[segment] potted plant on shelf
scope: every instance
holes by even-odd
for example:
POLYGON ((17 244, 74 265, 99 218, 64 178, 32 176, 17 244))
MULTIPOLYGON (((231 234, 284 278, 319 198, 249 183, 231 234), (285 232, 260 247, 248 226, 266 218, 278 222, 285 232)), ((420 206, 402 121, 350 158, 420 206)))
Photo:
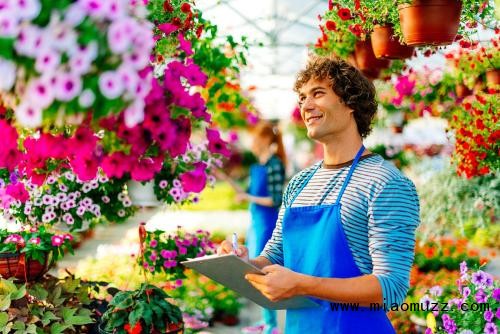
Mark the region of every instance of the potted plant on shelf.
POLYGON ((144 283, 136 290, 118 292, 110 302, 106 311, 103 315, 101 320, 100 327, 101 333, 115 333, 119 334, 134 333, 153 333, 157 334, 170 333, 183 333, 183 325, 182 314, 179 308, 168 301, 169 296, 165 291, 151 284, 144 283))

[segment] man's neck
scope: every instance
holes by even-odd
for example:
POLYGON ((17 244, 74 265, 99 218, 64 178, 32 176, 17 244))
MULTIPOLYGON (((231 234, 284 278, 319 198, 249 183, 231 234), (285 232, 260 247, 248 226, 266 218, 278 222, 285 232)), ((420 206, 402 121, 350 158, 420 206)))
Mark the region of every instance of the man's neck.
POLYGON ((360 148, 362 144, 362 138, 356 132, 356 135, 346 136, 345 135, 331 138, 327 142, 323 143, 324 159, 324 163, 328 165, 337 165, 349 161, 353 159, 360 148))

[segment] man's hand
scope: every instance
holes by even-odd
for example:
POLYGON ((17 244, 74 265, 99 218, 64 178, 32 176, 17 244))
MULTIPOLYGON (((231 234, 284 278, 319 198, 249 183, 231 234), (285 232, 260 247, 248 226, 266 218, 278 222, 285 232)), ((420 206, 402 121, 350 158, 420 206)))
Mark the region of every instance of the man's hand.
POLYGON ((290 298, 300 294, 299 285, 302 275, 279 265, 270 265, 261 269, 267 275, 248 274, 244 277, 266 297, 270 300, 274 302, 284 299, 290 298))
POLYGON ((219 247, 218 246, 217 253, 218 255, 229 254, 234 254, 248 262, 249 260, 248 250, 245 246, 241 245, 238 245, 238 249, 236 251, 236 255, 233 249, 232 243, 227 240, 224 240, 219 247))

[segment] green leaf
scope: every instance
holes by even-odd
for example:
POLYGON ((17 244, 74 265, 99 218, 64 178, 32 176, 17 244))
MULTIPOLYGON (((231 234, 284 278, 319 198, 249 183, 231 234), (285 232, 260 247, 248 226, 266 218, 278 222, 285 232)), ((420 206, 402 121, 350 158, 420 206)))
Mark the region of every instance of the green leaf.
POLYGON ((9 295, 2 295, 4 296, 0 296, 0 311, 5 311, 9 309, 11 303, 11 299, 9 295))
POLYGON ((50 329, 50 333, 53 334, 59 334, 63 333, 66 329, 70 327, 71 326, 61 324, 59 323, 55 323, 51 325, 50 329))
POLYGON ((40 300, 45 300, 48 296, 48 292, 39 285, 38 284, 34 286, 30 289, 29 293, 36 298, 40 300))
POLYGON ((53 320, 57 320, 60 319, 60 318, 56 316, 53 312, 49 311, 48 311, 44 313, 42 318, 41 320, 43 325, 46 326, 53 320))
POLYGON ((26 287, 27 286, 23 285, 21 287, 14 292, 12 292, 10 296, 12 300, 16 300, 20 299, 25 296, 26 292, 26 287))
POLYGON ((80 315, 76 316, 73 316, 68 319, 67 324, 72 325, 82 325, 89 324, 94 322, 92 318, 89 316, 80 315))
POLYGON ((69 322, 69 320, 72 316, 73 317, 77 310, 72 308, 64 307, 62 309, 62 316, 65 322, 69 322))
POLYGON ((0 328, 4 328, 6 325, 9 319, 9 317, 7 313, 5 312, 0 312, 0 328))
POLYGON ((12 329, 21 330, 25 330, 25 324, 21 321, 16 321, 13 326, 12 329))

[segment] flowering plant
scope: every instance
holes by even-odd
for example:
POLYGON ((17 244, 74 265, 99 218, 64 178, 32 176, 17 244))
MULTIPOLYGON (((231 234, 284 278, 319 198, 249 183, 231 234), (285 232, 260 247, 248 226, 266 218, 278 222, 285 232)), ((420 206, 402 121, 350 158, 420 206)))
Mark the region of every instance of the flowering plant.
POLYGON ((124 221, 136 211, 125 191, 123 182, 112 180, 101 174, 89 182, 80 181, 71 171, 66 171, 61 174, 50 175, 42 186, 37 186, 26 180, 19 180, 4 187, 8 198, 3 200, 4 217, 11 222, 22 222, 27 225, 36 226, 40 223, 54 225, 59 229, 74 230, 85 228, 84 223, 97 219, 104 218, 110 221, 117 222, 124 221))
POLYGON ((104 330, 115 333, 153 333, 157 332, 162 333, 171 330, 182 328, 182 314, 179 308, 168 301, 169 295, 162 289, 150 284, 144 283, 137 289, 130 291, 121 291, 116 294, 110 302, 108 307, 101 320, 104 330))
POLYGON ((352 1, 338 1, 334 2, 329 0, 328 10, 323 17, 319 16, 320 21, 325 22, 319 25, 322 35, 317 41, 315 45, 315 52, 321 55, 329 55, 332 53, 337 56, 342 58, 346 58, 354 52, 354 47, 357 40, 365 38, 366 33, 362 28, 363 17, 359 11, 360 7, 360 1, 350 2, 352 1))
POLYGON ((469 266, 476 267, 483 265, 489 261, 485 258, 480 258, 479 251, 467 246, 467 239, 459 239, 455 241, 449 238, 442 237, 442 238, 435 240, 429 240, 425 242, 417 242, 415 252, 415 257, 414 262, 418 269, 423 272, 434 272, 444 268, 451 270, 459 270, 459 264, 465 261, 469 266))
POLYGON ((495 226, 500 213, 500 204, 498 200, 500 193, 500 182, 494 173, 468 179, 458 176, 451 167, 433 176, 429 180, 418 187, 418 191, 421 203, 422 231, 427 239, 432 235, 438 235, 454 231, 458 234, 462 235, 472 228, 476 227, 495 226))
POLYGON ((79 123, 84 117, 74 117, 90 111, 95 118, 118 112, 129 105, 142 105, 149 90, 149 81, 145 80, 147 73, 141 72, 148 64, 151 51, 154 45, 152 26, 145 18, 145 9, 141 1, 127 1, 123 0, 103 1, 86 0, 66 1, 59 3, 35 0, 4 3, 0 11, 1 28, 0 33, 1 40, 0 67, 3 78, 0 88, 0 93, 6 94, 14 109, 16 118, 20 125, 26 127, 40 127, 44 120, 49 124, 79 123))
POLYGON ((0 229, 0 253, 14 253, 19 252, 26 255, 27 258, 36 260, 41 263, 45 263, 48 255, 51 264, 63 257, 66 250, 73 254, 73 249, 71 243, 73 236, 67 233, 56 233, 50 232, 48 228, 43 225, 37 228, 26 228, 16 232, 12 232, 6 229, 0 229))
POLYGON ((145 270, 154 273, 160 272, 165 273, 170 281, 176 281, 177 285, 182 285, 182 279, 186 278, 184 272, 185 268, 179 263, 188 259, 202 256, 215 252, 215 246, 209 238, 210 232, 199 230, 194 233, 189 233, 179 227, 174 234, 169 234, 163 231, 159 231, 147 232, 144 242, 144 247, 143 258, 138 258, 138 260, 145 270))
MULTIPOLYGON (((479 77, 488 70, 496 69, 500 69, 500 30, 498 30, 495 36, 490 41, 487 46, 480 45, 478 41, 466 42, 461 43, 461 47, 458 49, 450 51, 444 55, 447 60, 452 74, 459 83, 465 83, 469 88, 473 88, 474 85, 479 77)), ((491 87, 489 88, 493 89, 496 87, 491 87)))
MULTIPOLYGON (((446 303, 448 307, 444 311, 439 307, 428 316, 426 334, 435 333, 435 334, 448 333, 474 333, 471 329, 477 330, 478 329, 485 333, 497 333, 497 329, 500 324, 500 285, 498 280, 494 280, 493 276, 481 270, 473 272, 469 270, 465 262, 460 264, 460 277, 456 282, 456 286, 452 298, 448 298, 438 293, 434 294, 434 300, 440 304, 446 303)), ((433 298, 429 298, 429 302, 434 302, 433 298)))
POLYGON ((498 115, 496 111, 500 109, 500 102, 495 94, 485 94, 481 93, 467 98, 453 111, 450 125, 455 135, 455 150, 452 157, 457 167, 457 174, 470 178, 480 175, 485 175, 500 169, 500 160, 498 159, 500 131, 498 127, 498 115))

